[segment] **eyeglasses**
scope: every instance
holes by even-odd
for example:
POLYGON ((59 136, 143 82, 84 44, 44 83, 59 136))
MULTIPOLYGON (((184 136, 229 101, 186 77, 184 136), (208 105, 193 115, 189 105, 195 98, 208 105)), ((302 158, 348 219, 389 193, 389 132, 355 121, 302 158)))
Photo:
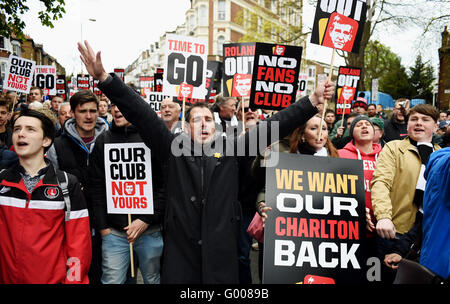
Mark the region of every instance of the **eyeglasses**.
POLYGON ((250 107, 244 107, 244 113, 250 112, 249 111, 249 110, 253 112, 255 112, 258 110, 256 108, 250 107))

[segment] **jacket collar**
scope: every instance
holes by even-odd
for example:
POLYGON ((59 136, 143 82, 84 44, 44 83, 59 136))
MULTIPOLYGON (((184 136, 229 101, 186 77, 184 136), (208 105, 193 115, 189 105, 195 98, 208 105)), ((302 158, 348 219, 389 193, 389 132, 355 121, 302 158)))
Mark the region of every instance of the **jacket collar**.
MULTIPOLYGON (((22 166, 18 162, 8 169, 4 179, 0 184, 7 184, 8 186, 12 186, 20 188, 24 188, 22 180, 22 176, 19 174, 24 170, 22 166)), ((58 185, 55 169, 51 161, 45 159, 47 165, 45 174, 42 180, 42 185, 58 185)))

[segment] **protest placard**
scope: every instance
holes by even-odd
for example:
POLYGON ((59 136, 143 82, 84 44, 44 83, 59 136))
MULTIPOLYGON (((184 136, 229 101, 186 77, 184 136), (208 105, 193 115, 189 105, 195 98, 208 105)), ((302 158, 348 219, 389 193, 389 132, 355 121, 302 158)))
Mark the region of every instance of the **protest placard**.
POLYGON ((206 70, 208 47, 207 41, 202 39, 169 34, 166 37, 166 56, 163 81, 163 93, 174 97, 182 95, 182 97, 204 99, 205 97, 206 70))
POLYGON ((252 43, 241 43, 223 44, 223 96, 228 97, 232 96, 235 97, 239 96, 246 97, 250 97, 251 82, 255 50, 255 43, 251 42, 252 43))
POLYGON ((273 110, 280 110, 285 108, 295 101, 298 85, 298 76, 300 67, 302 51, 302 47, 274 44, 260 43, 256 43, 254 61, 253 73, 251 81, 250 107, 273 110))
POLYGON ((297 283, 312 284, 322 283, 333 284, 363 283, 366 279, 365 269, 366 261, 366 224, 364 178, 362 161, 356 160, 285 153, 279 153, 279 161, 277 167, 266 167, 266 205, 272 208, 265 223, 264 244, 263 283, 272 283, 293 284, 297 283))
POLYGON ((307 84, 309 79, 308 74, 300 73, 299 74, 298 81, 298 86, 297 93, 301 96, 306 96, 307 84))
POLYGON ((210 97, 216 95, 218 90, 220 90, 221 80, 221 75, 220 70, 221 72, 222 63, 218 61, 208 61, 207 63, 206 82, 205 86, 206 90, 205 99, 209 102, 214 102, 214 100, 210 100, 210 97), (213 94, 210 93, 213 92, 213 94))
POLYGON ((105 173, 107 200, 107 212, 111 214, 154 214, 153 201, 152 176, 151 173, 151 153, 149 148, 143 143, 116 143, 112 144, 105 144, 105 173))
POLYGON ((154 73, 154 80, 153 91, 158 92, 163 92, 163 73, 154 73))
POLYGON ((7 66, 5 72, 5 77, 3 81, 3 89, 6 90, 16 91, 16 92, 28 94, 32 85, 34 70, 35 72, 35 62, 31 60, 26 59, 12 55, 9 55, 7 66))
POLYGON ((116 68, 115 67, 114 72, 122 81, 126 81, 124 80, 125 70, 122 68, 116 68))
POLYGON ((90 79, 89 75, 82 74, 78 74, 76 80, 77 89, 80 90, 89 90, 90 86, 90 79))
POLYGON ((336 107, 336 114, 342 114, 346 115, 350 114, 351 110, 352 101, 355 99, 356 93, 358 90, 359 82, 361 74, 361 69, 356 67, 341 66, 339 69, 337 81, 336 86, 336 94, 337 98, 336 107))
POLYGON ((147 92, 145 99, 149 104, 152 109, 160 116, 161 112, 161 106, 162 102, 165 98, 169 98, 171 97, 160 92, 147 92))
POLYGON ((61 96, 64 100, 65 101, 67 101, 68 97, 68 89, 66 81, 65 75, 58 74, 57 76, 56 83, 56 94, 61 96))
POLYGON ((42 89, 45 96, 54 95, 56 95, 56 80, 57 76, 56 71, 56 67, 54 66, 37 65, 35 69, 35 75, 34 84, 42 89))
POLYGON ((348 52, 359 53, 360 43, 363 34, 366 17, 367 7, 366 0, 336 0, 332 1, 326 0, 319 0, 317 5, 311 38, 311 43, 317 44, 336 49, 348 52))

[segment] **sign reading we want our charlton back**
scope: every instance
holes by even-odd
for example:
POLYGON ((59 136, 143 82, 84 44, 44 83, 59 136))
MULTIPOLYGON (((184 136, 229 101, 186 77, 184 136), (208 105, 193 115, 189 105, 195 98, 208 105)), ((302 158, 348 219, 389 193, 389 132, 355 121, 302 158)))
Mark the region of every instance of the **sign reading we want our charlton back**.
POLYGON ((266 205, 272 208, 265 223, 263 283, 290 284, 300 283, 305 284, 343 284, 367 282, 366 275, 366 228, 364 178, 362 162, 357 160, 279 153, 279 161, 276 167, 266 167, 266 205))

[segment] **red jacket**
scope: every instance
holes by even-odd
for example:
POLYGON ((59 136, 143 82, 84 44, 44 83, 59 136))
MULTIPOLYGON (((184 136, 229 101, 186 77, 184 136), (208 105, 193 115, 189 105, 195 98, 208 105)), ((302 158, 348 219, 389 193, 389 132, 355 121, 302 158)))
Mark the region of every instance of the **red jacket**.
POLYGON ((89 220, 85 200, 75 176, 68 174, 68 187, 71 204, 70 218, 65 219, 65 205, 62 191, 57 182, 54 167, 50 164, 44 176, 37 184, 30 194, 27 190, 19 172, 20 168, 18 164, 1 173, 0 196, 0 284, 23 284, 88 283, 88 272, 91 260, 91 242, 89 220))
MULTIPOLYGON (((370 215, 374 224, 376 224, 376 219, 374 215, 373 210, 370 191, 370 183, 372 179, 374 172, 376 168, 376 163, 378 156, 382 149, 381 145, 377 144, 373 144, 373 150, 371 153, 367 154, 357 149, 352 140, 342 149, 338 150, 339 157, 343 158, 352 159, 358 159, 363 161, 364 178, 366 207, 370 209, 370 215)), ((375 232, 371 233, 368 232, 368 237, 375 237, 375 232)))

